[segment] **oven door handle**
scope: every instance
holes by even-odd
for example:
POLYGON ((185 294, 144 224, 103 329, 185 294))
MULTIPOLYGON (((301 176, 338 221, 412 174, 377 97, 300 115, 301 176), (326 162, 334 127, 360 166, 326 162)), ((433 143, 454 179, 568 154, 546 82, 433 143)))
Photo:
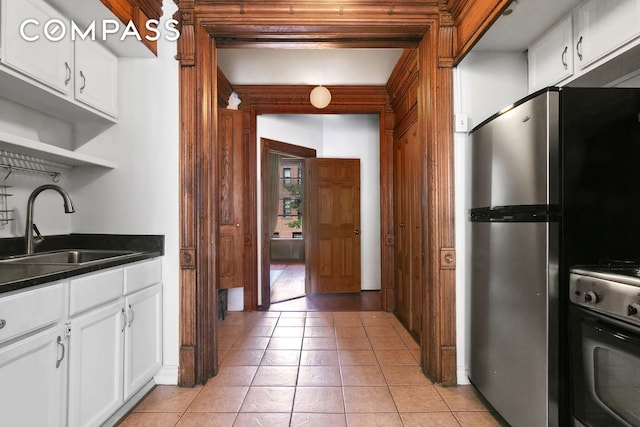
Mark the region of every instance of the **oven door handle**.
POLYGON ((623 333, 619 330, 615 330, 611 328, 604 322, 594 318, 588 317, 583 319, 583 321, 593 328, 601 332, 614 337, 624 342, 631 343, 636 345, 640 345, 640 337, 623 333))

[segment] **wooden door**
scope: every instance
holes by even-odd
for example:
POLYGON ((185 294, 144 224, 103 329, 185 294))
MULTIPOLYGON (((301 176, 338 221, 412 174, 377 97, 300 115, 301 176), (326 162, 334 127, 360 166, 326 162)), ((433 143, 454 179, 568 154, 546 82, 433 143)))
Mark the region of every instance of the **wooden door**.
POLYGON ((410 235, 409 244, 410 279, 411 283, 410 288, 411 295, 410 300, 410 330, 416 337, 420 336, 421 329, 422 297, 422 207, 421 181, 422 165, 421 158, 422 152, 417 134, 417 122, 408 131, 407 153, 407 165, 405 181, 408 189, 407 207, 408 215, 407 233, 410 235))
POLYGON ((306 241, 306 293, 317 293, 361 292, 360 251, 360 159, 339 159, 315 158, 306 160, 306 171, 305 180, 307 200, 305 211, 305 236, 309 237, 306 241))
POLYGON ((394 151, 394 214, 395 220, 394 224, 395 240, 394 248, 395 252, 396 312, 405 325, 409 325, 410 313, 410 284, 409 270, 408 247, 409 236, 407 232, 408 214, 407 203, 408 199, 406 165, 406 146, 408 141, 406 135, 395 142, 394 151))
POLYGON ((244 159, 244 148, 242 142, 242 112, 238 110, 220 109, 218 123, 219 127, 220 161, 219 168, 220 172, 219 221, 219 266, 218 289, 224 289, 242 287, 244 283, 244 222, 243 213, 244 159))
POLYGON ((406 327, 414 336, 419 337, 421 329, 422 297, 422 238, 421 169, 421 155, 416 122, 410 126, 394 143, 394 211, 395 253, 396 269, 395 273, 396 289, 396 303, 395 312, 406 327))

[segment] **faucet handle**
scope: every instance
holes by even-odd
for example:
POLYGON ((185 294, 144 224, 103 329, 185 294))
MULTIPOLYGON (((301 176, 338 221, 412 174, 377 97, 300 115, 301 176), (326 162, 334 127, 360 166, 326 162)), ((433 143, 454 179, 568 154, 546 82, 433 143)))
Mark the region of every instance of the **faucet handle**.
POLYGON ((33 230, 37 236, 35 240, 39 241, 40 242, 44 240, 44 238, 41 234, 36 224, 34 222, 33 225, 33 230))

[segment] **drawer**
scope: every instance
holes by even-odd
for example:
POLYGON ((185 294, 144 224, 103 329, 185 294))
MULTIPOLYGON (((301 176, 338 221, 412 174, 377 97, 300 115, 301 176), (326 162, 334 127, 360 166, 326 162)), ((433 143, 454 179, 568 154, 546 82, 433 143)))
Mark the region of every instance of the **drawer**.
POLYGON ((66 282, 17 293, 0 299, 0 343, 35 330, 64 318, 66 314, 66 282))
POLYGON ((157 283, 160 283, 162 279, 162 267, 160 258, 155 258, 155 259, 135 264, 125 268, 125 289, 124 293, 127 295, 157 283))
POLYGON ((124 268, 118 268, 92 274, 81 277, 70 281, 70 315, 74 315, 85 310, 89 309, 119 298, 123 295, 124 273, 124 268))

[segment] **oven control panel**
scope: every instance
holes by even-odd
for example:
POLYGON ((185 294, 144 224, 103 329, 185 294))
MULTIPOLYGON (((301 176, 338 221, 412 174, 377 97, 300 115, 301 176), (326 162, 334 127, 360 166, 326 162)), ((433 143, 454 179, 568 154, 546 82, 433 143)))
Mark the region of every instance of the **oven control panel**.
POLYGON ((573 269, 570 275, 570 291, 569 298, 572 303, 619 319, 634 324, 640 325, 640 278, 621 275, 608 272, 573 269))

